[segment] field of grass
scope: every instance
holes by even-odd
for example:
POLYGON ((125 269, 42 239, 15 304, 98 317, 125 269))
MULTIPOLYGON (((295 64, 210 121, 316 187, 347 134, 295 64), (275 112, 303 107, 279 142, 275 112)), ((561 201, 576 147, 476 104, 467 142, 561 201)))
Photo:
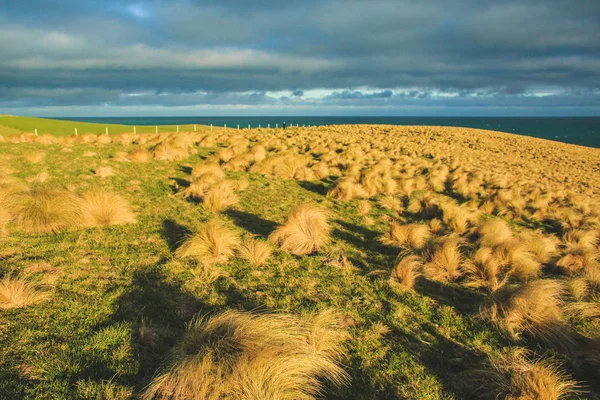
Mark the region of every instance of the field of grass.
MULTIPOLYGON (((107 127, 110 134, 133 133, 133 127, 128 125, 108 124, 91 123, 48 119, 43 118, 0 115, 0 135, 9 135, 25 133, 32 133, 37 129, 39 135, 44 134, 48 134, 62 136, 73 135, 76 128, 79 134, 91 133, 100 134, 105 133, 107 127)), ((152 133, 156 132, 156 126, 136 126, 136 133, 152 133)), ((158 127, 158 133, 167 132, 176 132, 176 126, 162 125, 158 127)), ((180 131, 193 131, 194 125, 180 125, 180 131)), ((195 129, 200 130, 209 128, 202 125, 197 125, 195 129)))
MULTIPOLYGON (((19 134, 34 127, 27 117, 11 126, 10 117, 0 117, 0 124, 13 128, 0 144, 0 317, 0 398, 104 399, 149 398, 193 398, 146 390, 168 366, 183 366, 182 348, 187 356, 226 366, 218 372, 229 380, 218 385, 209 379, 217 368, 191 363, 185 368, 190 379, 210 392, 194 397, 209 398, 220 390, 221 398, 434 399, 495 398, 533 399, 600 398, 600 340, 600 268, 598 264, 600 150, 486 131, 436 127, 345 126, 277 130, 254 129, 111 136, 38 136, 19 134), (246 368, 264 368, 265 351, 273 362, 293 357, 324 357, 329 364, 307 381, 292 377, 305 388, 322 386, 320 391, 288 396, 239 394, 240 377, 230 378, 245 359, 246 368), (252 322, 260 332, 262 315, 290 316, 259 339, 236 338, 238 344, 222 345, 234 329, 204 328, 189 323, 199 316, 216 322, 223 311, 260 316, 252 322), (116 193, 130 204, 136 221, 91 223, 76 212, 90 192, 116 193), (307 338, 311 350, 269 351, 269 345, 302 340, 304 321, 323 311, 333 313, 331 351, 307 338), (190 257, 181 250, 189 237, 205 230, 209 222, 235 235, 232 252, 200 249, 190 257), (303 203, 317 208, 299 234, 303 250, 272 234, 285 225, 291 211, 303 203), (6 288, 9 278, 27 282, 25 292, 41 294, 42 298, 17 304, 6 288), (238 242, 267 243, 272 252, 263 263, 249 259, 238 242), (280 329, 293 332, 280 343, 274 335, 280 329), (43 203, 42 194, 68 200, 43 203), (193 329, 206 329, 205 333, 193 336, 193 329)), ((279 381, 265 374, 252 377, 252 386, 266 392, 279 381)), ((66 135, 73 125, 51 121, 43 132, 66 135)), ((299 368, 296 358, 289 368, 299 368)))

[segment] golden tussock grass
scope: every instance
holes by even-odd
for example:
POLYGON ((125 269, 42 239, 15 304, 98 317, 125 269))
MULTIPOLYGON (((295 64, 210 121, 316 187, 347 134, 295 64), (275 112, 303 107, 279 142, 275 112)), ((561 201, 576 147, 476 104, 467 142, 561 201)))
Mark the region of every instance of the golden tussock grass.
POLYGON ((481 237, 481 246, 494 247, 512 239, 513 235, 512 231, 507 223, 500 219, 491 219, 479 224, 478 231, 481 237))
POLYGON ((403 225, 394 221, 389 230, 382 235, 379 239, 381 243, 402 248, 421 249, 426 245, 431 236, 431 231, 428 225, 422 224, 405 224, 403 225))
POLYGON ((490 302, 482 308, 482 316, 498 325, 509 333, 512 337, 517 338, 524 333, 543 341, 554 347, 561 349, 569 349, 574 347, 574 338, 571 330, 564 320, 561 308, 564 304, 563 297, 565 289, 562 283, 558 281, 545 279, 529 282, 525 284, 506 286, 494 294, 490 302))
POLYGON ((505 265, 494 253, 493 249, 486 247, 482 247, 476 251, 472 259, 468 260, 463 267, 467 281, 467 286, 482 288, 492 291, 496 291, 507 283, 508 275, 501 276, 505 265))
POLYGON ((335 385, 345 385, 348 381, 348 376, 340 366, 339 361, 343 355, 342 344, 346 336, 332 312, 326 312, 302 319, 287 315, 258 314, 236 311, 228 311, 212 317, 197 318, 191 322, 181 343, 176 346, 164 371, 155 377, 143 394, 143 399, 230 399, 234 400, 257 399, 313 399, 322 393, 324 380, 329 381, 335 385))
POLYGON ((538 277, 541 273, 541 263, 537 261, 535 254, 531 252, 527 244, 520 239, 511 239, 506 241, 502 244, 495 248, 495 253, 497 257, 510 266, 509 274, 516 279, 523 281, 526 281, 538 277))
POLYGON ((182 258, 196 258, 203 262, 208 264, 222 262, 226 262, 229 258, 233 257, 235 249, 239 246, 240 240, 237 234, 215 220, 201 225, 196 233, 185 240, 183 244, 176 250, 176 256, 182 258))
POLYGON ((502 398, 514 400, 560 400, 574 393, 577 385, 562 369, 556 362, 549 358, 545 359, 529 360, 528 353, 525 349, 513 349, 491 358, 492 369, 481 374, 483 378, 488 380, 482 385, 490 391, 496 392, 496 398, 502 398))
POLYGON ((434 218, 429 221, 429 226, 432 233, 440 233, 444 231, 444 226, 442 220, 435 218, 434 218))
POLYGON ((92 191, 82 193, 81 197, 82 201, 83 218, 84 222, 87 226, 98 226, 119 225, 135 223, 136 219, 128 201, 120 195, 113 193, 101 191, 92 191))
POLYGON ((113 169, 110 167, 101 166, 103 167, 99 167, 94 170, 95 176, 102 178, 110 177, 115 175, 113 169))
POLYGON ((30 163, 35 164, 37 164, 41 162, 45 159, 46 155, 44 152, 33 152, 27 154, 23 156, 23 159, 30 163))
POLYGON ((200 163, 193 167, 191 175, 195 178, 201 177, 203 175, 208 173, 217 178, 221 179, 225 177, 225 173, 224 172, 217 163, 200 163))
POLYGON ((28 192, 20 194, 11 198, 9 209, 16 224, 26 231, 34 233, 43 233, 53 231, 57 231, 63 228, 74 227, 80 225, 82 218, 82 213, 80 201, 75 195, 67 191, 57 190, 45 188, 37 188, 28 192))
POLYGON ((419 256, 410 255, 402 258, 394 268, 391 273, 390 282, 393 285, 398 285, 406 289, 412 289, 417 279, 421 274, 420 269, 422 265, 422 261, 419 256))
POLYGON ((556 263, 557 268, 564 273, 568 274, 572 274, 595 267, 597 263, 598 256, 595 252, 582 250, 573 250, 563 255, 556 263))
POLYGON ((371 204, 369 201, 365 200, 361 200, 358 204, 357 210, 360 215, 366 215, 370 212, 371 208, 371 204))
POLYGON ((179 161, 189 156, 189 152, 186 148, 178 147, 166 142, 162 142, 155 146, 152 150, 152 154, 153 158, 157 160, 172 161, 179 161))
POLYGON ((391 195, 387 195, 378 200, 378 204, 383 208, 401 213, 404 209, 402 201, 398 198, 391 195))
POLYGON ((345 201, 351 200, 355 198, 364 198, 368 197, 366 190, 362 186, 354 180, 350 178, 342 178, 337 181, 335 185, 332 189, 327 192, 327 197, 345 201))
POLYGON ((97 136, 96 141, 97 144, 108 144, 112 142, 112 138, 109 136, 105 134, 101 134, 97 136))
POLYGON ((330 226, 328 222, 328 213, 323 209, 317 206, 309 204, 302 204, 291 211, 285 224, 279 227, 270 235, 269 240, 278 245, 283 251, 297 255, 304 255, 319 251, 330 241, 330 226))
POLYGON ((211 172, 206 172, 197 177, 192 181, 188 187, 184 189, 183 194, 183 198, 191 198, 197 200, 201 200, 209 189, 216 183, 220 181, 221 177, 211 172))
POLYGON ((127 158, 131 161, 139 163, 146 163, 150 161, 151 155, 146 149, 142 148, 138 148, 128 154, 127 158))
POLYGON ((237 203, 238 199, 234 192, 232 185, 227 181, 221 181, 212 186, 204 195, 202 199, 202 207, 209 212, 219 213, 224 211, 232 205, 237 203))
POLYGON ((462 276, 462 272, 461 268, 463 263, 463 257, 459 248, 460 239, 456 237, 451 236, 441 239, 439 243, 435 245, 433 251, 429 255, 427 263, 424 266, 424 274, 429 279, 445 282, 451 282, 455 281, 462 276))
POLYGON ((251 264, 259 266, 265 263, 267 259, 271 256, 272 252, 271 246, 266 242, 260 240, 245 238, 241 244, 238 249, 238 253, 241 258, 251 263, 251 264))
POLYGON ((30 282, 26 276, 7 274, 0 281, 0 309, 22 308, 42 302, 48 299, 51 294, 49 291, 43 291, 39 290, 38 286, 30 282))

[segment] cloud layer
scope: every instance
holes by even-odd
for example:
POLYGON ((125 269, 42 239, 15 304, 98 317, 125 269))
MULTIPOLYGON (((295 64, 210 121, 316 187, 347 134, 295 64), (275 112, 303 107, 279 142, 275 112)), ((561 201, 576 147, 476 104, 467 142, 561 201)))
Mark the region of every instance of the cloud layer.
POLYGON ((109 115, 125 111, 136 115, 162 113, 197 115, 241 110, 264 114, 302 114, 473 115, 596 115, 600 114, 600 2, 594 0, 514 1, 490 2, 429 0, 418 2, 396 0, 260 1, 127 1, 25 0, 2 5, 0 16, 0 112, 48 115, 109 115))

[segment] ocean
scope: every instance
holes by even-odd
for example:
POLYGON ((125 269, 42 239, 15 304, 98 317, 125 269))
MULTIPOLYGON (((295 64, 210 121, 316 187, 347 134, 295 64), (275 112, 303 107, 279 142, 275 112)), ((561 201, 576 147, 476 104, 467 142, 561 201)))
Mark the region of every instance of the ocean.
POLYGON ((249 125, 254 128, 261 126, 265 127, 283 123, 304 126, 342 124, 375 124, 452 126, 485 129, 505 132, 541 138, 567 143, 600 148, 600 117, 308 117, 304 116, 268 117, 243 117, 137 117, 73 118, 65 117, 56 119, 63 119, 87 122, 119 124, 138 126, 149 125, 181 125, 198 124, 235 127, 240 126, 245 128, 249 125))

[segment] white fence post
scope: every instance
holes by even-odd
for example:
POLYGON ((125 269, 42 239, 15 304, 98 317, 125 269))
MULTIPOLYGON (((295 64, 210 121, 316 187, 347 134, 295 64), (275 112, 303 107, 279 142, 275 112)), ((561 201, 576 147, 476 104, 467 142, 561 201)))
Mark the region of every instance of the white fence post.
POLYGON ((224 124, 224 128, 227 128, 227 126, 228 125, 224 124))
POLYGON ((213 129, 213 124, 211 122, 210 126, 212 132, 213 129))
POLYGON ((269 123, 267 128, 270 129, 270 123, 269 123))
POLYGON ((196 124, 194 124, 194 133, 196 130, 196 124))
POLYGON ((37 127, 35 130, 35 136, 38 136, 37 127))
POLYGON ((177 125, 177 132, 179 132, 179 125, 177 125))
POLYGON ((134 125, 134 136, 136 133, 136 128, 134 125))
POLYGON ((158 134, 158 126, 156 126, 155 129, 155 133, 158 134))
POLYGON ((108 135, 108 127, 106 127, 105 130, 105 134, 108 135))
POLYGON ((78 130, 76 127, 74 130, 76 136, 78 136, 78 130))

